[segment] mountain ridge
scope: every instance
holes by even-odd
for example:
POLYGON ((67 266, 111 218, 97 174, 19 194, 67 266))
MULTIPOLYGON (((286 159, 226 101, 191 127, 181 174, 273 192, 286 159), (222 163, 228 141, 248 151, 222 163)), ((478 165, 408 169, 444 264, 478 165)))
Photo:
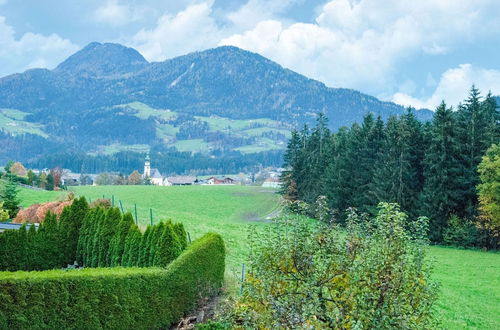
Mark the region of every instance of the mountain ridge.
MULTIPOLYGON (((318 112, 324 112, 329 119, 329 126, 333 129, 359 122, 368 111, 386 118, 404 113, 407 109, 394 103, 381 101, 376 98, 351 89, 328 87, 323 83, 294 72, 258 54, 230 46, 224 46, 196 52, 159 62, 148 62, 137 50, 117 44, 93 42, 69 57, 52 70, 34 69, 0 78, 0 109, 14 109, 22 114, 22 120, 15 119, 4 111, 6 117, 14 127, 26 127, 23 133, 40 130, 61 148, 76 149, 84 153, 95 152, 107 146, 163 145, 167 148, 197 152, 255 152, 285 148, 288 133, 292 128, 314 123, 318 112)), ((428 110, 416 110, 415 115, 422 120, 429 119, 433 113, 428 110)), ((11 141, 11 150, 21 154, 23 149, 15 149, 17 144, 11 141)))

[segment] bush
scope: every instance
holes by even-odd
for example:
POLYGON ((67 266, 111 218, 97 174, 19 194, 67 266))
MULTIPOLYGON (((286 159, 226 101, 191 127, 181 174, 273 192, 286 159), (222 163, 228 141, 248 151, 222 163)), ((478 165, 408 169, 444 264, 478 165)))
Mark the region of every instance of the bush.
POLYGON ((218 234, 209 233, 192 243, 167 269, 153 268, 102 268, 67 271, 55 270, 40 272, 0 272, 0 329, 103 329, 152 329, 167 328, 195 307, 199 298, 210 294, 222 287, 225 263, 225 250, 222 238, 218 234))
POLYGON ((222 320, 229 320, 235 327, 248 328, 273 328, 394 329, 434 328, 433 305, 437 296, 437 286, 430 278, 430 267, 425 256, 427 219, 421 218, 414 222, 409 222, 406 215, 400 211, 396 204, 380 203, 377 216, 372 219, 351 213, 347 220, 347 229, 343 230, 320 222, 314 223, 299 215, 286 215, 264 232, 251 234, 251 250, 249 271, 246 277, 244 295, 237 301, 230 315, 222 320))
POLYGON ((474 223, 465 219, 462 219, 456 216, 452 216, 448 221, 448 225, 443 234, 443 240, 445 244, 450 245, 462 247, 472 247, 477 243, 478 239, 478 231, 474 223))

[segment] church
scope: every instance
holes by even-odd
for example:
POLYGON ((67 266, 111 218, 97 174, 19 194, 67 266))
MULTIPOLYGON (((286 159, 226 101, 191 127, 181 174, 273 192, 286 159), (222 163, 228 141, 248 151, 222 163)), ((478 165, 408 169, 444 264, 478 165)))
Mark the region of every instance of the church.
POLYGON ((167 177, 163 177, 159 170, 155 168, 151 168, 151 163, 149 154, 148 152, 145 159, 143 177, 145 180, 149 179, 150 183, 154 185, 161 186, 169 186, 171 185, 167 177))

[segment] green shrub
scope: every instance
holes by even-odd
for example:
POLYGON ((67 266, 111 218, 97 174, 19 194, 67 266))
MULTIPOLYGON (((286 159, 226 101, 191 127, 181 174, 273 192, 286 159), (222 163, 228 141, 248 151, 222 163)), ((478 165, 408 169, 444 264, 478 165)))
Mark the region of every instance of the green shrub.
POLYGON ((396 204, 380 203, 378 215, 370 220, 352 213, 347 220, 346 231, 320 222, 313 223, 308 219, 298 215, 286 215, 263 232, 257 232, 251 236, 251 250, 249 270, 246 277, 244 295, 235 302, 234 308, 224 320, 232 322, 236 328, 253 328, 368 329, 434 329, 433 305, 437 297, 437 287, 430 277, 431 270, 426 258, 426 217, 411 224, 396 204))
POLYGON ((213 293, 222 286, 225 266, 225 250, 222 238, 218 234, 209 233, 194 242, 175 260, 166 269, 158 268, 99 268, 68 271, 54 270, 39 272, 0 272, 0 329, 152 329, 167 328, 195 307, 200 298, 213 293))
POLYGON ((456 216, 452 216, 449 220, 446 228, 443 233, 443 240, 445 244, 450 245, 464 247, 470 247, 475 245, 478 240, 478 231, 474 223, 465 219, 462 219, 456 216))

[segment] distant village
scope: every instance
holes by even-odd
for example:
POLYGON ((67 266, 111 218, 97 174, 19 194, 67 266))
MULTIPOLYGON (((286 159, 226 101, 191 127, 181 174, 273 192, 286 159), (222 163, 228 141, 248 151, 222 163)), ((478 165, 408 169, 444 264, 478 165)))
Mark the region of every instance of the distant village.
POLYGON ((280 178, 283 168, 267 168, 251 174, 241 173, 233 176, 227 175, 222 176, 218 175, 196 176, 189 175, 165 176, 156 168, 151 167, 151 159, 148 153, 145 159, 142 173, 135 169, 130 175, 126 176, 122 174, 113 172, 106 172, 97 174, 77 173, 71 172, 70 170, 58 168, 52 169, 31 169, 27 170, 21 163, 17 162, 7 165, 9 172, 19 178, 19 183, 29 188, 48 190, 56 190, 71 186, 88 185, 145 185, 168 186, 209 185, 261 185, 262 187, 277 188, 280 186, 280 178))

